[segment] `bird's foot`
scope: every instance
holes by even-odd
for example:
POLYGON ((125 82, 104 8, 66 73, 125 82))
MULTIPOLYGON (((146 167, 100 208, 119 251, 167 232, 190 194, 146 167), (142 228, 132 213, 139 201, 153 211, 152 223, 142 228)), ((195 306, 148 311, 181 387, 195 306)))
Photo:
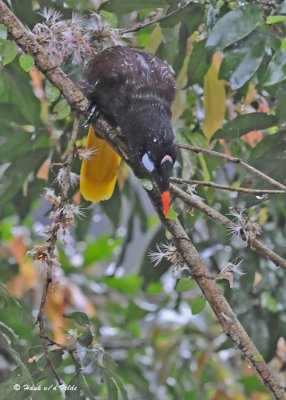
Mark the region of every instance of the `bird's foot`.
POLYGON ((126 145, 128 144, 127 138, 126 137, 122 131, 122 129, 118 126, 115 128, 117 133, 117 137, 126 145))
POLYGON ((83 126, 84 127, 86 128, 87 127, 93 122, 97 119, 100 114, 100 112, 97 106, 96 105, 92 105, 90 109, 90 111, 86 120, 84 121, 83 126))

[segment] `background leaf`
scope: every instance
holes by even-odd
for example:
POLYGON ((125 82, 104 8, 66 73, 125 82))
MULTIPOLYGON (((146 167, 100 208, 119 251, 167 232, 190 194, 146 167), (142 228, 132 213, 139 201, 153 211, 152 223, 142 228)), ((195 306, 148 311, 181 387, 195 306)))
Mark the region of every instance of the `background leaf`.
POLYGON ((251 33, 259 23, 261 19, 261 11, 258 5, 254 4, 248 4, 240 7, 235 10, 229 12, 219 19, 212 30, 208 38, 206 45, 208 47, 213 48, 216 50, 222 50, 228 46, 232 44, 245 37, 251 33))

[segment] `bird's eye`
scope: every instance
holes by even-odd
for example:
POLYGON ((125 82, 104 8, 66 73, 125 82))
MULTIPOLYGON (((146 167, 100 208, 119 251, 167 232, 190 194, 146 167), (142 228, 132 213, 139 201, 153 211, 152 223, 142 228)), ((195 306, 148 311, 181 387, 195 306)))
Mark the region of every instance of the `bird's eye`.
POLYGON ((145 153, 142 158, 142 162, 145 168, 150 172, 151 172, 155 169, 155 165, 154 164, 150 158, 148 154, 149 153, 145 153))

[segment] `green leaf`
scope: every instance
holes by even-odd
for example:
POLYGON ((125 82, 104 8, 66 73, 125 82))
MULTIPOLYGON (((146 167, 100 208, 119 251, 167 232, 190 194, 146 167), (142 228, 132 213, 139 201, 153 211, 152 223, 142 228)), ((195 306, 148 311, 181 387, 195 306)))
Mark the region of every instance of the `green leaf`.
MULTIPOLYGON (((250 153, 248 161, 251 165, 284 184, 286 183, 285 170, 285 162, 286 142, 285 138, 286 132, 284 131, 280 131, 275 134, 265 136, 256 146, 250 153)), ((256 181, 256 185, 261 185, 263 181, 262 182, 256 181)))
MULTIPOLYGON (((19 131, 20 126, 26 125, 36 125, 37 129, 42 123, 40 116, 41 105, 39 100, 34 95, 30 80, 26 73, 20 68, 19 63, 10 63, 9 68, 5 68, 1 71, 0 88, 0 93, 3 90, 0 101, 0 120, 5 120, 10 123, 12 121, 18 125, 18 129, 19 131)), ((20 136, 18 131, 18 136, 20 136)), ((29 142, 26 143, 30 145, 29 142)))
POLYGON ((228 139, 232 139, 237 138, 253 130, 260 130, 269 128, 277 125, 277 117, 273 115, 268 115, 265 113, 256 112, 254 113, 240 115, 233 120, 229 122, 221 129, 220 129, 214 134, 213 139, 221 139, 219 138, 228 139))
POLYGON ((55 106, 53 110, 57 115, 58 120, 59 119, 63 119, 67 117, 70 113, 71 112, 71 108, 66 99, 61 99, 55 106))
POLYGON ((143 178, 138 180, 140 180, 140 182, 145 189, 150 191, 151 190, 153 189, 153 185, 152 181, 151 181, 148 179, 143 178))
POLYGON ((160 22, 160 24, 161 28, 168 28, 173 27, 179 23, 183 21, 182 20, 187 11, 186 9, 182 9, 174 14, 174 15, 167 16, 163 19, 160 22))
MULTIPOLYGON (((4 175, 1 179, 0 184, 0 214, 2 211, 2 207, 11 199, 16 195, 21 188, 31 171, 36 171, 43 161, 47 156, 46 149, 39 149, 36 151, 31 151, 23 154, 12 162, 8 169, 5 171, 4 175)), ((32 183, 35 184, 35 182, 32 183)))
POLYGON ((122 400, 128 400, 128 396, 127 392, 120 379, 115 373, 111 373, 111 375, 116 383, 117 383, 118 386, 122 396, 122 400))
POLYGON ((20 387, 23 387, 23 385, 27 385, 28 387, 33 385, 33 382, 28 381, 19 373, 21 372, 19 368, 15 368, 11 375, 9 379, 3 382, 1 382, 1 400, 5 400, 11 398, 13 398, 13 400, 25 400, 29 398, 29 394, 31 394, 31 390, 24 390, 26 391, 20 390, 15 390, 14 388, 19 386, 14 386, 16 385, 20 385, 20 387))
MULTIPOLYGON (((5 336, 5 338, 7 341, 9 336, 9 344, 13 343, 14 344, 18 344, 19 340, 19 336, 15 333, 13 329, 4 323, 5 322, 0 321, 0 330, 2 335, 2 332, 5 336)), ((1 289, 6 291, 6 289, 1 283, 1 289)), ((8 295, 11 296, 9 293, 8 295)), ((4 294, 7 295, 6 293, 4 294)))
POLYGON ((83 254, 84 258, 84 263, 85 267, 88 267, 92 264, 104 258, 110 259, 113 253, 114 249, 120 245, 122 238, 118 237, 115 240, 111 239, 109 235, 106 235, 99 238, 95 241, 88 244, 86 249, 83 254))
POLYGON ((105 370, 104 375, 104 379, 107 386, 108 398, 108 400, 118 400, 118 392, 117 387, 113 380, 105 370))
POLYGON ((85 393, 85 385, 84 376, 82 374, 76 375, 75 375, 67 385, 74 388, 74 390, 66 390, 65 392, 65 396, 67 400, 84 400, 88 397, 89 393, 85 393))
POLYGON ((107 286, 119 291, 120 292, 125 293, 131 295, 135 295, 141 287, 141 285, 142 281, 140 277, 136 275, 132 276, 129 276, 120 278, 112 277, 104 279, 102 282, 107 285, 107 286))
POLYGON ((247 53, 249 49, 249 47, 247 44, 243 43, 243 45, 236 45, 232 46, 225 50, 223 54, 223 58, 219 71, 219 79, 222 79, 229 80, 231 75, 234 73, 247 53))
POLYGON ((192 4, 187 7, 180 10, 173 15, 168 16, 159 22, 162 28, 167 28, 172 27, 181 22, 185 24, 188 29, 189 36, 195 31, 202 22, 204 14, 204 7, 200 5, 196 4, 192 4))
POLYGON ((22 54, 19 58, 19 63, 22 69, 26 72, 28 72, 34 65, 34 61, 33 57, 29 54, 22 54))
POLYGON ((275 16, 271 16, 267 17, 266 22, 266 24, 270 24, 269 25, 277 23, 286 21, 286 16, 284 15, 273 15, 275 16))
POLYGON ((261 19, 261 11, 258 5, 252 4, 247 4, 249 5, 244 5, 226 14, 220 19, 217 22, 211 32, 207 41, 206 46, 212 48, 216 50, 221 50, 245 37, 251 33, 259 23, 261 19))
POLYGON ((286 97, 286 80, 279 85, 275 95, 277 103, 276 104, 276 114, 278 119, 278 123, 281 127, 281 125, 286 126, 286 115, 285 111, 286 97))
POLYGON ((264 54, 266 37, 259 31, 254 31, 247 39, 243 40, 238 44, 233 46, 225 51, 222 63, 219 72, 219 79, 228 79, 230 83, 231 89, 235 90, 241 87, 255 74, 262 62, 264 54))
POLYGON ((185 292, 193 289, 196 285, 195 281, 191 278, 182 278, 177 282, 176 287, 176 291, 179 292, 185 292))
POLYGON ((147 290, 146 290, 149 295, 157 295, 163 292, 163 286, 162 282, 153 282, 155 283, 151 283, 147 286, 147 290))
POLYGON ((166 230, 165 233, 166 239, 170 240, 174 237, 173 236, 171 232, 166 230))
POLYGON ((2 56, 2 61, 3 65, 6 65, 10 63, 14 60, 16 56, 18 51, 18 47, 16 43, 13 41, 11 40, 7 40, 3 42, 0 48, 0 52, 2 56))
POLYGON ((264 387, 260 381, 257 376, 251 375, 253 376, 245 376, 240 379, 239 378, 239 383, 241 383, 244 387, 247 393, 251 394, 253 392, 259 392, 266 393, 266 391, 264 387))
POLYGON ((189 62, 188 77, 188 81, 187 86, 192 85, 198 83, 202 85, 204 77, 208 71, 211 64, 212 58, 210 57, 210 53, 208 49, 206 49, 206 41, 204 40, 194 45, 190 58, 189 62))
POLYGON ((261 303, 262 307, 267 309, 273 313, 276 313, 278 310, 278 304, 276 299, 268 292, 262 292, 261 297, 261 303))
POLYGON ((257 46, 249 50, 235 71, 230 78, 230 86, 232 90, 236 90, 243 86, 255 73, 258 69, 261 64, 263 58, 265 45, 265 41, 263 40, 259 42, 258 41, 257 46))
POLYGON ((60 367, 61 365, 62 364, 64 351, 62 349, 58 349, 49 352, 49 357, 51 361, 55 368, 56 369, 60 367))
MULTIPOLYGON (((4 348, 6 353, 8 353, 19 367, 19 371, 20 370, 22 375, 27 383, 32 384, 33 382, 32 376, 31 376, 30 372, 24 362, 22 361, 21 356, 17 350, 12 347, 10 341, 7 336, 6 334, 2 333, 2 331, 0 331, 0 349, 4 348)), ((8 328, 10 332, 12 329, 8 328)), ((2 328, 3 330, 3 325, 2 328)))
POLYGON ((178 74, 183 65, 187 52, 187 48, 188 38, 196 31, 199 26, 203 21, 205 11, 203 6, 194 4, 187 9, 180 19, 180 27, 178 40, 176 46, 171 45, 176 48, 177 55, 172 65, 175 70, 178 74))
MULTIPOLYGON (((0 282, 0 311, 5 311, 12 304, 16 306, 17 307, 21 308, 21 306, 16 299, 10 293, 6 288, 4 284, 0 282)), ((2 220, 1 223, 0 237, 2 240, 9 239, 12 235, 11 230, 11 229, 14 225, 14 223, 11 227, 11 224, 6 222, 2 220), (5 232, 8 228, 9 232, 5 232), (7 238, 7 234, 11 236, 7 238)), ((2 322, 0 320, 0 329, 4 330, 2 329, 4 325, 4 328, 11 329, 11 328, 7 326, 2 322)), ((13 330, 10 331, 14 336, 14 334, 13 330)), ((15 335, 14 339, 17 337, 15 335)))
POLYGON ((48 81, 47 82, 45 86, 45 93, 48 101, 52 103, 58 100, 58 99, 60 95, 60 90, 48 81))
POLYGON ((81 312, 71 312, 73 313, 68 313, 64 314, 64 316, 65 318, 70 319, 74 321, 78 324, 84 326, 89 325, 90 323, 88 316, 85 313, 81 312))
POLYGON ((161 42, 157 53, 158 57, 166 61, 168 64, 173 65, 174 61, 177 59, 178 55, 178 46, 174 46, 174 44, 178 43, 179 39, 179 25, 174 26, 176 27, 170 28, 164 28, 161 30, 163 37, 163 38, 162 42, 161 42))
MULTIPOLYGON (((83 333, 78 337, 77 341, 83 346, 88 347, 92 344, 93 340, 93 336, 89 327, 86 327, 83 333)), ((82 323, 81 325, 83 325, 82 323)))
POLYGON ((169 212, 168 219, 172 220, 176 220, 178 216, 178 214, 174 209, 170 208, 169 212))
POLYGON ((286 51, 277 51, 274 55, 270 62, 266 71, 262 79, 262 85, 265 86, 270 86, 281 82, 286 79, 286 51))
POLYGON ((102 359, 103 366, 105 367, 108 372, 113 372, 117 370, 118 368, 118 366, 111 356, 108 353, 104 352, 102 359))
POLYGON ((191 306, 192 314, 194 315, 198 314, 205 308, 206 304, 206 300, 204 296, 202 295, 198 295, 198 296, 191 300, 191 306))
POLYGON ((101 9, 111 12, 120 13, 127 13, 139 10, 141 10, 149 8, 164 8, 167 4, 166 0, 123 0, 125 1, 119 0, 108 0, 108 1, 104 3, 101 7, 101 9))
POLYGON ((6 40, 7 36, 7 29, 5 25, 4 24, 0 24, 0 40, 6 40))

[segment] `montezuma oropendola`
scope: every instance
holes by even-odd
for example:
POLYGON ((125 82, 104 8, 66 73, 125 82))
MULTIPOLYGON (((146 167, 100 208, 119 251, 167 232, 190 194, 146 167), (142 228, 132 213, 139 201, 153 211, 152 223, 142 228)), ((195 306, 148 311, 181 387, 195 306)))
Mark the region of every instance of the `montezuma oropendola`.
MULTIPOLYGON (((176 159, 177 151, 174 134, 171 123, 171 106, 174 99, 176 90, 174 77, 166 64, 155 55, 145 52, 141 52, 126 46, 115 46, 106 49, 94 56, 88 64, 84 72, 84 91, 91 102, 106 118, 112 125, 120 127, 130 151, 138 157, 147 171, 151 172, 158 183, 161 192, 164 214, 167 219, 169 208, 169 180, 173 165, 176 159)), ((91 124, 88 136, 87 147, 96 149, 91 159, 83 161, 81 171, 80 189, 84 198, 93 201, 99 201, 107 199, 112 195, 116 181, 120 158, 109 144, 97 137, 91 124)))

